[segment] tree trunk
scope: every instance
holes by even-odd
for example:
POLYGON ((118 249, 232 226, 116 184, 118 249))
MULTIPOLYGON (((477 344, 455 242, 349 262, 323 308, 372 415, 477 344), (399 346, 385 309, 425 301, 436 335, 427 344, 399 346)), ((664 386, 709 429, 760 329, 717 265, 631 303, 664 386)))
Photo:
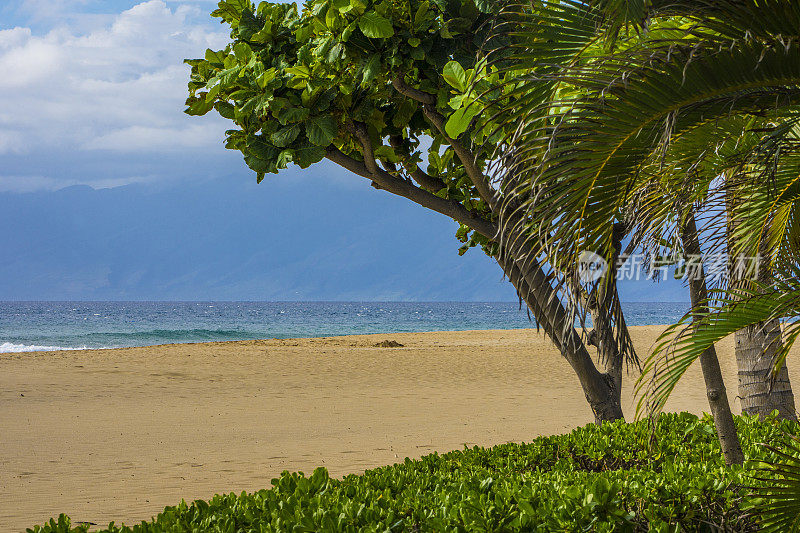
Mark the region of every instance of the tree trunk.
MULTIPOLYGON (((763 417, 777 410, 780 419, 797 420, 794 398, 785 362, 773 380, 771 373, 774 355, 782 348, 782 339, 780 321, 776 319, 765 323, 759 323, 735 332, 735 354, 738 372, 738 393, 743 413, 763 417)), ((772 274, 771 269, 765 266, 768 250, 760 249, 757 271, 753 272, 741 267, 750 265, 735 265, 732 260, 729 269, 730 288, 734 290, 747 286, 748 274, 763 283, 769 282, 772 274)), ((736 185, 729 182, 726 192, 727 232, 729 258, 739 254, 736 244, 735 235, 739 220, 735 213, 736 205, 736 185)), ((762 239, 762 243, 766 246, 766 239, 762 239)))
POLYGON ((523 261, 513 259, 506 252, 498 257, 498 262, 522 299, 531 310, 539 323, 560 350, 575 372, 594 415, 596 424, 624 418, 621 407, 621 390, 615 384, 614 378, 598 371, 585 345, 570 320, 567 312, 538 263, 533 258, 523 261))
POLYGON ((788 375, 787 366, 783 364, 775 379, 771 379, 773 357, 782 345, 780 320, 774 319, 765 324, 761 323, 735 332, 735 349, 738 371, 739 394, 743 414, 765 416, 774 410, 778 411, 779 418, 797 420, 794 398, 788 375))
MULTIPOLYGON (((617 222, 613 226, 613 253, 608 263, 606 277, 598 283, 585 306, 590 310, 594 329, 590 332, 587 343, 597 348, 599 359, 604 365, 606 374, 612 381, 617 390, 621 391, 622 386, 623 364, 624 356, 619 343, 622 338, 624 342, 629 340, 627 327, 620 308, 618 315, 617 330, 622 334, 616 339, 612 322, 613 310, 619 303, 616 280, 619 256, 622 250, 622 241, 627 233, 626 224, 617 222)), ((636 361, 635 352, 632 358, 636 361)), ((629 351, 633 352, 632 344, 629 351)))
MULTIPOLYGON (((426 182, 437 179, 418 171, 416 175, 420 187, 377 166, 373 157, 365 157, 365 161, 358 161, 331 146, 326 151, 327 158, 346 169, 370 180, 381 189, 406 198, 422 206, 448 216, 492 240, 499 240, 502 246, 497 260, 506 275, 545 331, 570 364, 577 375, 598 424, 623 418, 620 399, 620 388, 616 384, 622 377, 611 377, 598 371, 585 345, 562 304, 557 290, 551 285, 550 280, 536 260, 529 257, 531 235, 522 215, 514 206, 508 210, 509 218, 518 223, 502 226, 503 230, 512 227, 514 231, 502 231, 492 220, 467 209, 459 203, 438 197, 434 194, 443 184, 426 182)), ((474 168, 474 158, 461 147, 456 151, 466 167, 474 168)), ((436 97, 416 91, 416 97, 424 99, 436 97)), ((364 134, 364 146, 367 151, 368 140, 364 134)), ((480 175, 476 187, 485 177, 480 175)), ((402 80, 395 80, 397 85, 402 85, 402 80)))
MULTIPOLYGON (((700 359, 702 371, 707 391, 707 396, 713 417, 718 437, 726 464, 743 464, 744 457, 736 430, 715 348, 713 345, 701 354, 700 359)), ((701 262, 697 266, 697 271, 689 273, 688 278, 690 297, 696 324, 700 314, 704 313, 707 309, 707 290, 704 271, 701 262)), ((690 211, 687 220, 681 228, 680 234, 685 255, 699 257, 701 252, 694 214, 690 211)))

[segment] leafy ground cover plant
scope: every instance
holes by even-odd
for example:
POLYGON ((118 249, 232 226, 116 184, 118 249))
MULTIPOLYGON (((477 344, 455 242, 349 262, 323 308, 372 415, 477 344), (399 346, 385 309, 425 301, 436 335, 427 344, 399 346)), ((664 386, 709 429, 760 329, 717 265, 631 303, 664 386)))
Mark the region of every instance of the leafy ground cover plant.
MULTIPOLYGON (((752 507, 759 500, 751 496, 760 461, 779 461, 779 455, 761 443, 776 442, 786 432, 797 433, 797 422, 738 417, 736 422, 747 460, 743 466, 725 467, 711 418, 684 414, 663 414, 652 428, 646 421, 585 426, 565 435, 540 437, 528 444, 505 444, 490 448, 475 447, 442 455, 434 454, 335 480, 321 467, 309 475, 285 472, 272 482, 273 487, 253 493, 218 495, 210 500, 168 507, 152 521, 129 527, 111 524, 104 532, 164 532, 185 531, 246 532, 303 531, 757 531, 760 525, 752 507)), ((65 515, 27 531, 34 533, 68 533, 88 531, 88 526, 72 525, 65 515)))

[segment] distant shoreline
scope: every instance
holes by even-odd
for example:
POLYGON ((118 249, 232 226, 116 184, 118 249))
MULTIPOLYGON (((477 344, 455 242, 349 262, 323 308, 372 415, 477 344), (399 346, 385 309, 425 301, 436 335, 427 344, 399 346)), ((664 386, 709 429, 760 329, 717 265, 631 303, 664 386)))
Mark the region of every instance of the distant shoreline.
MULTIPOLYGON (((311 338, 374 333, 528 329, 537 325, 529 313, 516 302, 185 302, 0 302, 0 353, 72 349, 106 349, 139 346, 278 338, 311 338)), ((630 303, 623 307, 628 326, 674 323, 684 316, 690 306, 682 303, 630 303)))
MULTIPOLYGON (((322 340, 342 340, 355 337, 384 337, 389 341, 393 335, 431 335, 453 333, 476 333, 499 334, 506 332, 517 332, 530 331, 537 332, 537 328, 533 326, 529 328, 500 328, 478 329, 461 329, 430 331, 382 333, 375 333, 363 334, 355 333, 340 335, 326 335, 299 337, 275 337, 256 339, 223 340, 217 341, 191 341, 166 343, 138 346, 116 347, 71 347, 67 348, 45 347, 35 350, 16 351, 3 352, 0 344, 0 356, 20 354, 35 354, 69 352, 84 352, 129 350, 186 346, 211 346, 226 345, 233 346, 239 344, 245 346, 256 344, 268 345, 274 342, 322 340)), ((629 326, 630 329, 659 328, 657 329, 667 328, 669 324, 649 324, 647 325, 629 326)))

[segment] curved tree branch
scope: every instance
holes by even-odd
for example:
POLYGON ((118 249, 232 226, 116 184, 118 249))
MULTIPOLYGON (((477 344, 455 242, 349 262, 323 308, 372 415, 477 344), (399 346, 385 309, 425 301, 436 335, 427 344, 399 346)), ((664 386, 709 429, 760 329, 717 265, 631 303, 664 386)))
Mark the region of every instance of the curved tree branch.
POLYGON ((425 105, 436 105, 436 96, 432 94, 416 89, 406 84, 403 79, 403 75, 400 75, 393 79, 392 84, 395 89, 402 94, 412 99, 425 105))
MULTIPOLYGON (((406 171, 422 188, 434 193, 446 187, 446 184, 440 179, 429 174, 418 167, 418 166, 410 170, 405 164, 403 167, 406 171)), ((389 137, 390 145, 396 150, 402 147, 403 139, 400 135, 393 135, 389 137)))
POLYGON ((467 209, 460 203, 439 197, 407 181, 394 176, 378 167, 373 163, 376 173, 371 172, 365 163, 348 156, 333 146, 329 146, 326 151, 326 157, 333 162, 354 173, 375 182, 379 187, 399 196, 404 197, 422 206, 445 215, 469 227, 490 239, 494 239, 497 233, 497 226, 480 215, 467 209))
POLYGON ((439 113, 432 107, 427 105, 423 107, 423 112, 428 119, 452 147, 462 164, 468 176, 478 191, 479 196, 490 206, 494 206, 497 202, 496 191, 490 186, 487 178, 480 170, 475 163, 476 159, 475 155, 468 149, 462 145, 459 141, 448 136, 445 129, 445 117, 439 113))
POLYGON ((401 74, 393 80, 392 85, 400 93, 414 100, 423 104, 423 112, 427 118, 452 147, 465 169, 468 176, 477 190, 480 197, 490 206, 494 206, 497 200, 495 190, 490 186, 487 178, 476 165, 476 158, 474 154, 457 140, 450 137, 445 131, 445 117, 435 110, 436 99, 434 95, 414 88, 406 84, 401 74))

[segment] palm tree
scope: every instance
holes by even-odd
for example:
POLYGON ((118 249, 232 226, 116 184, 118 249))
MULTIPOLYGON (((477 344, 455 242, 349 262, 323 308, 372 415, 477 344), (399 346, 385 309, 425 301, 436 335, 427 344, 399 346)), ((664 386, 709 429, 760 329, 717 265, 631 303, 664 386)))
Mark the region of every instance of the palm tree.
POLYGON ((800 312, 800 243, 798 178, 800 165, 797 149, 800 145, 797 126, 799 118, 792 109, 783 109, 784 117, 759 118, 757 126, 752 119, 748 121, 748 132, 737 138, 736 143, 747 148, 742 154, 745 163, 726 149, 725 142, 719 144, 717 152, 725 168, 737 168, 736 181, 727 178, 714 186, 708 196, 723 196, 728 203, 731 188, 747 192, 738 198, 735 208, 728 211, 734 222, 733 256, 755 257, 763 261, 762 272, 769 272, 770 276, 753 276, 717 290, 710 308, 699 314, 699 323, 693 334, 689 335, 677 324, 664 333, 660 343, 648 358, 645 367, 654 373, 656 387, 649 392, 655 403, 662 406, 675 381, 701 352, 725 336, 747 329, 766 338, 759 352, 759 362, 764 368, 765 379, 764 388, 773 387, 773 395, 785 394, 782 382, 786 373, 785 358, 798 333, 796 323, 789 322, 780 334, 771 333, 783 318, 796 318, 800 312), (676 331, 679 335, 678 340, 671 338, 676 331))
MULTIPOLYGON (((713 214, 721 218, 727 230, 725 210, 719 210, 721 175, 714 166, 722 158, 710 157, 721 140, 718 126, 740 119, 767 119, 770 125, 780 124, 800 96, 800 4, 786 0, 690 1, 633 1, 543 2, 552 8, 548 25, 541 22, 543 10, 517 5, 505 9, 506 17, 517 22, 513 33, 526 47, 514 68, 532 73, 520 82, 520 91, 534 95, 509 102, 503 112, 519 121, 495 170, 499 176, 516 175, 519 183, 508 205, 514 212, 523 209, 531 231, 540 236, 535 251, 559 266, 558 272, 569 272, 584 250, 593 250, 611 259, 616 252, 613 227, 620 222, 632 228, 632 246, 656 255, 693 254, 730 244, 712 231, 709 242, 700 241, 703 233, 713 229, 713 214), (559 35, 571 35, 570 18, 560 15, 567 7, 598 23, 600 40, 583 60, 541 69, 540 49, 559 49, 559 35), (544 83, 561 86, 557 99, 542 103, 535 93, 544 83)), ((713 343, 693 352, 702 362, 709 402, 726 459, 731 464, 743 460, 713 343)), ((688 283, 693 307, 691 331, 698 335, 710 304, 709 283, 701 267, 688 283)), ((738 180, 741 173, 754 175, 774 164, 764 153, 730 175, 738 180)), ((754 200, 737 190, 728 215, 737 222, 754 200)), ((744 252, 749 241, 741 235, 752 228, 743 222, 730 228, 737 238, 729 240, 734 252, 744 252)), ((672 365, 666 365, 655 390, 670 391, 668 383, 680 376, 672 365)), ((784 351, 767 332, 750 336, 753 343, 769 342, 779 354, 784 351)), ((742 368, 768 386, 766 379, 745 366, 757 358, 741 358, 742 368)), ((652 408, 663 406, 664 395, 654 394, 652 408)), ((562 274, 558 282, 569 288, 572 281, 562 274)), ((751 392, 769 401, 763 390, 751 392)), ((759 248, 759 253, 769 255, 774 250, 759 248)), ((748 287, 759 281, 746 279, 748 287)))

